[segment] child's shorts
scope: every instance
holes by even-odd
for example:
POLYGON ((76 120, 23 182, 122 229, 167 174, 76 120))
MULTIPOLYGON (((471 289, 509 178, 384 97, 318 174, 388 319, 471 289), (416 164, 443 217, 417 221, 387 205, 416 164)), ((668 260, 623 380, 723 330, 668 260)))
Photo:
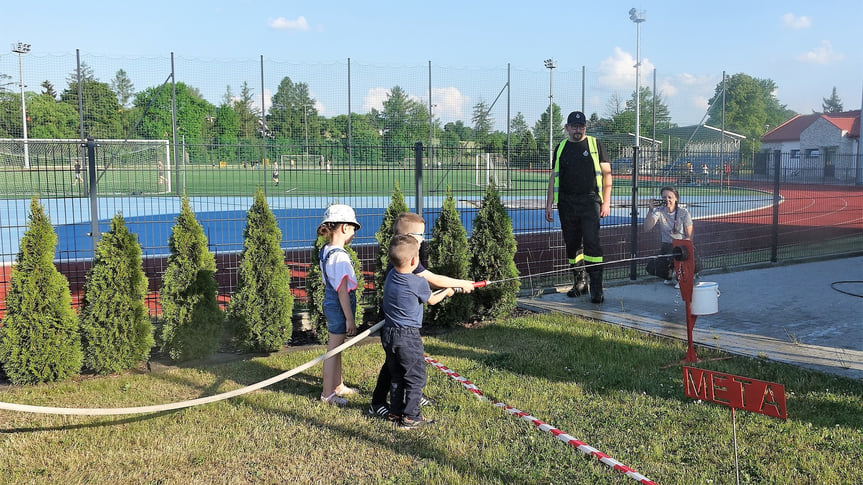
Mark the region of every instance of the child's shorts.
POLYGON ((346 318, 340 304, 337 301, 335 305, 329 305, 325 303, 323 307, 324 315, 327 320, 328 330, 330 334, 346 334, 346 318))

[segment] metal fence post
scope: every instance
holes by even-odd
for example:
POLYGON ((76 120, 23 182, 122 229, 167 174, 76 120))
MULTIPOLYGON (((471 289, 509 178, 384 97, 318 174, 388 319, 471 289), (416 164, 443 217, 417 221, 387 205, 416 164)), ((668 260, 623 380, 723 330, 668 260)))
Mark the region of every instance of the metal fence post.
POLYGON ((415 213, 422 217, 423 213, 423 191, 422 187, 423 181, 423 146, 422 142, 416 142, 414 146, 415 156, 415 213))
POLYGON ((86 147, 87 154, 89 185, 89 192, 91 215, 91 227, 90 234, 92 242, 92 252, 93 262, 96 258, 96 247, 99 236, 98 213, 97 184, 96 160, 95 150, 98 145, 95 141, 93 137, 89 136, 86 143, 82 146, 86 147))
POLYGON ((773 154, 774 162, 774 180, 773 203, 772 237, 771 246, 771 262, 776 263, 778 259, 779 217, 780 191, 781 157, 781 150, 775 150, 773 154))

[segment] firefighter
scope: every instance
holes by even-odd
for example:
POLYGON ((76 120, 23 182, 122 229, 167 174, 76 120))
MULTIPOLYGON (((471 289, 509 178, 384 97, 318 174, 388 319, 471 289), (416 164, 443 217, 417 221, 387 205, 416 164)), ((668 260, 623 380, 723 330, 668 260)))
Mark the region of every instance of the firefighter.
POLYGON ((557 203, 567 257, 573 270, 573 287, 566 295, 574 297, 584 294, 584 270, 589 278, 589 290, 592 304, 604 302, 603 287, 603 253, 600 243, 600 219, 609 215, 612 184, 611 166, 604 147, 596 138, 586 135, 586 119, 584 113, 575 111, 569 114, 565 127, 568 137, 557 146, 548 186, 545 217, 548 222, 553 222, 553 203, 557 203), (579 253, 583 247, 583 255, 579 253))

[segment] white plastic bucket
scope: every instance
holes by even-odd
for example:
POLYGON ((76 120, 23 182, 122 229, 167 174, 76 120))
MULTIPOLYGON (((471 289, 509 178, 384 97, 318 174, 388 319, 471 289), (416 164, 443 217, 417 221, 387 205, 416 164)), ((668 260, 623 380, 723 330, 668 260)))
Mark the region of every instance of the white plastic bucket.
POLYGON ((718 313, 718 298, 720 295, 718 284, 714 282, 699 282, 693 288, 691 307, 691 311, 692 315, 708 315, 718 313))

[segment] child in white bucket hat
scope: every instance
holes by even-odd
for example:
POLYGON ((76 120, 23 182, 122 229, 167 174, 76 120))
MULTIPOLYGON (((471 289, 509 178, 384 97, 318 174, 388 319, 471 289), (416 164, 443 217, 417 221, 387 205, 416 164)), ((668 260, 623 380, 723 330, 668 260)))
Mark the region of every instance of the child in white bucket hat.
MULTIPOLYGON (((327 209, 316 233, 329 241, 319 252, 319 262, 325 286, 323 305, 324 316, 327 320, 329 334, 328 351, 344 343, 346 336, 356 335, 356 324, 354 320, 356 309, 356 292, 358 282, 351 258, 344 248, 352 239, 361 226, 357 220, 354 210, 348 205, 334 204, 327 209)), ((320 400, 341 407, 347 404, 344 396, 357 393, 356 389, 345 386, 342 380, 341 354, 339 353, 324 361, 323 370, 323 390, 320 400)))

